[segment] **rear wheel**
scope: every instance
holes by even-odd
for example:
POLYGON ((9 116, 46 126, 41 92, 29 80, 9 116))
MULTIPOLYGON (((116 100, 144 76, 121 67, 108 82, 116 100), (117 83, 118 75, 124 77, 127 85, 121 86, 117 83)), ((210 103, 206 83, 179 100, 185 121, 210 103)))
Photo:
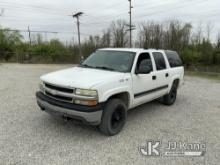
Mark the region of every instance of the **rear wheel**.
POLYGON ((119 99, 112 99, 110 100, 109 100, 103 112, 101 124, 99 126, 100 131, 106 135, 111 136, 118 134, 122 129, 123 128, 126 121, 127 113, 127 108, 123 101, 122 101, 119 99))
POLYGON ((173 105, 175 103, 177 95, 178 81, 174 81, 174 82, 169 93, 162 98, 162 103, 166 105, 173 105))

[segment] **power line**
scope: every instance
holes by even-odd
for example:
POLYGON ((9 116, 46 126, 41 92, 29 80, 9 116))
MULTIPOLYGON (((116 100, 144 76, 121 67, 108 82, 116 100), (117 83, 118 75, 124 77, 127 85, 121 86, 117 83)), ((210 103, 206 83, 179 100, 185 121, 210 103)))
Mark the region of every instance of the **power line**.
POLYGON ((6 7, 18 8, 19 10, 19 8, 22 9, 26 9, 30 10, 37 9, 42 11, 43 10, 47 11, 48 12, 49 10, 55 12, 53 13, 61 12, 66 13, 70 11, 70 9, 61 10, 58 8, 51 8, 50 6, 50 8, 43 6, 33 5, 29 5, 22 3, 16 3, 12 2, 14 3, 8 2, 4 2, 0 1, 1 4, 6 5, 6 7))
MULTIPOLYGON (((31 8, 43 10, 48 10, 46 11, 50 10, 54 12, 54 11, 57 12, 57 11, 60 12, 58 11, 63 12, 68 12, 72 10, 73 9, 66 9, 68 8, 64 9, 56 8, 52 7, 48 7, 36 5, 30 5, 23 3, 17 3, 13 2, 12 4, 12 2, 0 1, 1 4, 11 5, 12 6, 18 7, 22 6, 20 7, 25 8, 27 9, 28 7, 31 8)), ((117 6, 121 6, 119 5, 123 3, 124 2, 120 2, 112 5, 106 6, 103 7, 105 8, 101 8, 104 10, 112 8, 115 8, 117 6)), ((95 11, 92 9, 93 10, 88 10, 88 12, 93 11, 91 12, 95 11)), ((94 9, 96 10, 98 9, 94 9)))
MULTIPOLYGON (((47 12, 51 12, 55 15, 60 15, 62 13, 63 16, 64 14, 69 12, 73 9, 68 9, 52 8, 50 6, 50 8, 42 6, 34 5, 30 5, 19 3, 15 3, 0 1, 1 4, 3 4, 3 5, 0 6, 3 6, 4 4, 5 9, 6 8, 10 7, 8 8, 22 9, 22 12, 24 12, 24 10, 31 10, 36 9, 42 11, 42 10, 47 12)), ((121 4, 121 2, 110 6, 106 6, 106 8, 102 8, 102 10, 111 9, 111 8, 115 9, 115 6, 120 6, 117 4, 121 4)))
MULTIPOLYGON (((138 16, 134 18, 139 19, 146 16, 156 15, 161 14, 166 12, 170 12, 171 10, 175 10, 186 7, 187 6, 196 3, 195 5, 200 4, 199 2, 203 2, 208 0, 194 0, 190 1, 188 0, 181 3, 177 3, 180 5, 175 6, 171 6, 169 2, 169 4, 153 6, 144 9, 147 10, 158 9, 159 6, 163 7, 163 9, 161 10, 156 10, 152 12, 146 13, 142 13, 138 16), (164 8, 164 6, 170 5, 170 8, 164 8)), ((87 17, 85 18, 90 20, 93 19, 94 21, 92 22, 84 20, 82 24, 89 25, 101 25, 106 26, 110 24, 110 20, 111 20, 115 19, 112 17, 117 17, 117 18, 122 15, 124 15, 124 11, 123 13, 115 15, 103 16, 98 16, 86 15, 87 17), (104 20, 104 21, 101 20, 105 19, 104 20)), ((32 9, 34 8, 40 11, 44 10, 46 12, 53 11, 54 15, 57 14, 55 15, 63 16, 58 12, 68 12, 65 10, 57 9, 55 12, 55 8, 49 8, 40 6, 32 5, 25 5, 31 7, 29 8, 28 8, 24 6, 23 7, 19 6, 18 7, 14 6, 14 8, 25 9, 31 10, 32 7, 32 9)), ((52 33, 52 31, 29 31, 32 33, 52 33)), ((130 29, 131 29, 132 21, 130 21, 129 28, 130 33, 132 33, 130 29)), ((116 3, 108 8, 109 9, 111 9, 111 7, 118 6, 116 5, 120 3, 116 3)), ((53 32, 56 33, 70 33, 72 34, 74 32, 53 32)), ((132 43, 132 34, 130 34, 130 43, 132 43)), ((89 36, 89 34, 79 33, 82 35, 89 36)), ((16 21, 19 21, 19 17, 14 17, 18 20, 14 20, 16 21)), ((210 16, 217 16, 217 14, 212 14, 214 15, 207 15, 210 16)), ((64 20, 65 19, 57 19, 59 21, 64 21, 64 20)), ((85 28, 90 28, 90 26, 85 26, 85 28)), ((10 4, 9 2, 5 2, 5 3, 10 4)), ((18 6, 18 3, 14 3, 14 5, 17 4, 18 6)), ((139 7, 144 7, 144 5, 143 5, 139 7)), ((48 20, 53 20, 49 18, 48 18, 48 20)), ((57 21, 55 25, 58 24, 57 21)), ((129 18, 131 17, 131 13, 130 15, 129 18)), ((96 26, 99 27, 100 29, 100 26, 96 26)), ((130 2, 132 1, 130 0, 129 0, 130 2)), ((0 2, 0 3, 4 3, 2 2, 0 2)), ((42 18, 45 19, 45 18, 46 17, 42 18)), ((55 20, 57 20, 56 19, 52 19, 55 20)), ((68 21, 69 20, 65 20, 66 21, 68 21)), ((27 31, 28 30, 24 31, 27 32, 27 31)), ((192 17, 194 16, 189 16, 192 17)), ((131 12, 131 8, 130 11, 131 12)))
MULTIPOLYGON (((9 20, 16 21, 21 22, 19 21, 25 22, 29 22, 35 20, 38 22, 40 20, 42 22, 47 22, 45 23, 52 22, 57 22, 55 21, 60 22, 68 22, 69 20, 61 18, 45 18, 47 17, 39 18, 41 17, 35 18, 23 18, 25 17, 20 18, 14 15, 6 15, 8 16, 4 16, 3 18, 9 20), (16 19, 13 19, 14 18, 16 19)), ((111 18, 110 18, 99 16, 95 17, 92 18, 88 17, 88 18, 83 20, 83 23, 88 25, 97 24, 105 25, 107 24, 109 25, 113 19, 111 15, 111 18), (93 20, 97 20, 95 21, 91 21, 91 19, 93 20), (101 20, 106 19, 103 21, 101 20), (86 20, 89 19, 89 21, 86 20), (99 20, 98 22, 96 21, 99 20)), ((124 13, 122 14, 114 15, 114 17, 118 17, 122 15, 124 15, 124 13)))
POLYGON ((149 6, 149 2, 148 4, 144 3, 138 4, 140 5, 135 5, 135 8, 140 8, 138 9, 143 8, 145 9, 143 10, 147 10, 158 9, 160 7, 164 8, 164 7, 173 5, 174 4, 181 4, 179 3, 190 1, 188 0, 182 0, 184 1, 180 1, 173 3, 164 3, 156 4, 149 6), (147 9, 146 7, 147 4, 147 9))
POLYGON ((197 4, 200 4, 202 2, 204 2, 208 0, 197 0, 193 1, 189 1, 193 3, 186 2, 185 3, 183 2, 182 4, 175 7, 173 7, 159 11, 157 11, 142 15, 136 17, 139 17, 136 19, 139 19, 146 16, 156 15, 161 14, 167 12, 171 12, 169 11, 174 10, 186 7, 189 5, 191 5, 194 3, 193 2, 197 4), (200 3, 198 3, 199 1, 200 3))
MULTIPOLYGON (((54 15, 60 16, 65 14, 65 13, 69 12, 70 9, 66 9, 62 10, 57 8, 50 8, 43 6, 33 5, 29 5, 22 3, 14 3, 2 1, 0 1, 1 4, 4 4, 6 9, 9 7, 9 8, 22 9, 22 10, 20 11, 25 12, 25 10, 31 10, 33 13, 33 9, 36 9, 41 11, 50 13, 54 15)), ((112 13, 111 15, 103 16, 95 16, 87 15, 89 16, 89 20, 93 19, 97 20, 97 19, 103 22, 107 19, 110 20, 112 20, 112 13)), ((107 6, 104 7, 106 8, 102 8, 102 10, 106 10, 115 9, 116 6, 121 6, 119 5, 123 3, 121 2, 111 5, 107 6)), ((125 13, 124 11, 123 13, 116 15, 113 16, 116 17, 117 17, 125 13)))
MULTIPOLYGON (((8 8, 22 9, 22 12, 26 12, 23 10, 29 10, 27 11, 34 9, 32 8, 37 9, 41 11, 43 10, 50 13, 51 10, 53 14, 53 15, 61 15, 61 14, 59 14, 59 11, 62 11, 62 15, 65 13, 70 12, 66 10, 62 10, 54 8, 43 7, 41 6, 31 5, 16 3, 4 2, 0 2, 1 3, 6 4, 5 7, 6 8, 10 7, 8 8)), ((100 19, 105 19, 105 20, 109 18, 112 19, 112 14, 108 16, 94 16, 94 17, 90 15, 87 16, 92 17, 94 18, 89 18, 90 20, 93 19, 98 20, 96 19, 102 20, 100 19)), ((117 3, 113 5, 106 7, 106 9, 110 9, 122 3, 120 2, 121 3, 117 3)), ((115 15, 116 18, 119 15, 115 15)), ((124 14, 123 12, 122 14, 124 14)))
MULTIPOLYGON (((28 12, 26 11, 30 12, 30 10, 33 14, 33 9, 31 8, 17 6, 9 5, 0 5, 5 9, 9 9, 7 10, 14 9, 20 9, 19 13, 20 12, 28 12)), ((48 13, 52 15, 58 15, 56 16, 60 15, 58 16, 62 15, 65 16, 63 15, 67 15, 68 12, 61 12, 53 10, 52 12, 52 10, 48 10, 44 9, 45 10, 40 10, 38 9, 41 13, 44 12, 48 13)))
POLYGON ((191 15, 193 14, 185 15, 178 15, 174 17, 177 18, 187 18, 187 20, 191 19, 190 20, 196 19, 201 17, 205 18, 203 17, 213 17, 220 16, 220 13, 203 13, 205 14, 197 15, 191 15))
POLYGON ((60 32, 50 31, 35 31, 37 30, 33 31, 25 30, 11 29, 2 29, 6 31, 19 32, 25 32, 30 33, 28 32, 37 33, 58 33, 60 32))
MULTIPOLYGON (((40 30, 30 30, 31 33, 44 33, 59 34, 79 34, 77 33, 65 31, 54 31, 40 30)), ((13 29, 1 29, 7 31, 16 32, 29 33, 29 31, 27 30, 13 29)), ((88 36, 92 35, 91 34, 81 33, 81 35, 88 36)))
POLYGON ((112 5, 108 6, 105 7, 104 10, 107 9, 118 7, 122 7, 120 5, 124 4, 124 2, 118 2, 120 3, 116 3, 112 5))
MULTIPOLYGON (((117 3, 107 6, 102 6, 104 7, 100 9, 104 10, 115 9, 117 7, 122 7, 120 6, 125 4, 124 3, 122 0, 121 2, 117 3)), ((87 9, 87 13, 93 13, 93 12, 98 10, 97 5, 94 9, 88 10, 87 9)), ((98 5, 101 6, 103 5, 98 5)))
MULTIPOLYGON (((87 14, 88 18, 86 19, 92 20, 90 19, 99 20, 99 22, 93 22, 95 21, 91 22, 86 22, 86 24, 97 24, 101 25, 105 24, 106 27, 107 23, 109 25, 113 20, 112 15, 110 16, 111 15, 107 16, 95 16, 97 17, 88 15, 87 14), (106 20, 110 20, 111 21, 106 21, 106 20), (104 22, 103 20, 104 18, 104 22)), ((64 19, 57 18, 57 19, 52 18, 51 20, 51 18, 45 19, 45 17, 43 18, 42 19, 46 21, 47 19, 48 21, 55 20, 53 21, 57 20, 62 21, 60 20, 64 21, 64 19)), ((18 6, 20 7, 13 7, 17 9, 17 8, 21 9, 26 9, 30 10, 27 8, 22 7, 18 6)), ((121 15, 124 15, 124 12, 116 15, 113 15, 115 17, 117 17, 121 15)), ((16 16, 14 16, 16 19, 12 21, 20 21, 20 19, 16 16)), ((21 21, 26 22, 26 18, 25 20, 23 16, 22 18, 24 19, 22 20, 21 21)), ((30 21, 33 20, 34 19, 28 20, 27 21, 29 25, 30 21)), ((61 16, 60 14, 56 12, 56 13, 53 14, 56 15, 54 14, 61 16)), ((22 12, 26 12, 23 10, 22 10, 22 12)), ((42 9, 46 9, 48 8, 44 8, 42 9)), ((52 11, 54 12, 54 10, 52 11)), ((13 17, 12 15, 11 17, 13 17)), ((87 25, 86 27, 88 27, 87 25)))
MULTIPOLYGON (((94 21, 92 22, 87 22, 88 24, 92 23, 91 24, 101 23, 99 22, 105 23, 109 23, 111 22, 108 22, 113 20, 112 17, 118 17, 124 15, 128 14, 126 13, 128 12, 124 12, 116 15, 112 15, 112 14, 108 16, 96 16, 86 15, 87 16, 92 17, 93 20, 95 20, 95 23, 94 21), (97 18, 99 20, 97 23, 97 18), (101 20, 104 19, 104 21, 101 20), (108 20, 109 20, 109 21, 105 21, 108 20), (98 18, 100 17, 100 19, 98 18)), ((91 18, 90 19, 91 21, 91 18)))

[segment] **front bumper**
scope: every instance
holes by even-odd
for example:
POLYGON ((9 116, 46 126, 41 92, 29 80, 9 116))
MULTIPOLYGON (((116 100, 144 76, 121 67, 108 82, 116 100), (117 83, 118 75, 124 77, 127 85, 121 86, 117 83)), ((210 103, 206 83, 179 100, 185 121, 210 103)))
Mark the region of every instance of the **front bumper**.
POLYGON ((69 117, 80 121, 84 123, 84 124, 95 125, 99 125, 101 121, 102 114, 104 106, 104 103, 99 104, 96 106, 92 107, 67 103, 56 100, 44 95, 42 92, 37 92, 36 95, 37 102, 39 106, 42 110, 51 114, 56 114, 62 116, 69 117))

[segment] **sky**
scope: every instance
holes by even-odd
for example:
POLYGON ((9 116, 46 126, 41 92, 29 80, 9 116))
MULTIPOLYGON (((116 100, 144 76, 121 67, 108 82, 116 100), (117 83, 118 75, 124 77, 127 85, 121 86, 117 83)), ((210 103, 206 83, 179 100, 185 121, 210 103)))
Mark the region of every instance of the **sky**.
MULTIPOLYGON (((82 41, 91 35, 101 34, 103 30, 107 28, 114 20, 122 19, 129 20, 128 9, 129 11, 129 4, 128 0, 113 0, 109 1, 99 0, 27 0, 0 0, 0 8, 1 12, 0 21, 0 26, 21 30, 27 30, 29 25, 31 31, 47 31, 60 32, 58 33, 42 33, 44 40, 48 40, 52 38, 58 38, 64 42, 77 42, 77 32, 76 19, 73 19, 70 15, 80 11, 85 13, 80 18, 80 24, 82 41)), ((206 29, 208 23, 212 28, 211 38, 214 43, 217 35, 220 30, 220 0, 142 0, 132 0, 132 19, 137 29, 132 33, 137 34, 140 23, 150 21, 161 22, 176 19, 186 22, 190 22, 195 29, 201 25, 203 25, 203 35, 206 35, 207 30, 206 29)), ((28 40, 28 36, 27 33, 22 33, 24 36, 24 40, 28 40)), ((32 33, 33 36, 36 33, 32 33)))

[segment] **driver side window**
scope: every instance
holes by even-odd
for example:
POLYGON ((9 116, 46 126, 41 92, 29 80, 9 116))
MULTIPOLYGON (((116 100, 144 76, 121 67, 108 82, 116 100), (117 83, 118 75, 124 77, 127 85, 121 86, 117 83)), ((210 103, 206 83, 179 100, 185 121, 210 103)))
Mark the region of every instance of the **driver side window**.
POLYGON ((141 54, 140 54, 138 59, 136 67, 136 71, 141 71, 148 70, 148 72, 154 71, 153 70, 153 68, 151 59, 149 53, 143 53, 141 54))

